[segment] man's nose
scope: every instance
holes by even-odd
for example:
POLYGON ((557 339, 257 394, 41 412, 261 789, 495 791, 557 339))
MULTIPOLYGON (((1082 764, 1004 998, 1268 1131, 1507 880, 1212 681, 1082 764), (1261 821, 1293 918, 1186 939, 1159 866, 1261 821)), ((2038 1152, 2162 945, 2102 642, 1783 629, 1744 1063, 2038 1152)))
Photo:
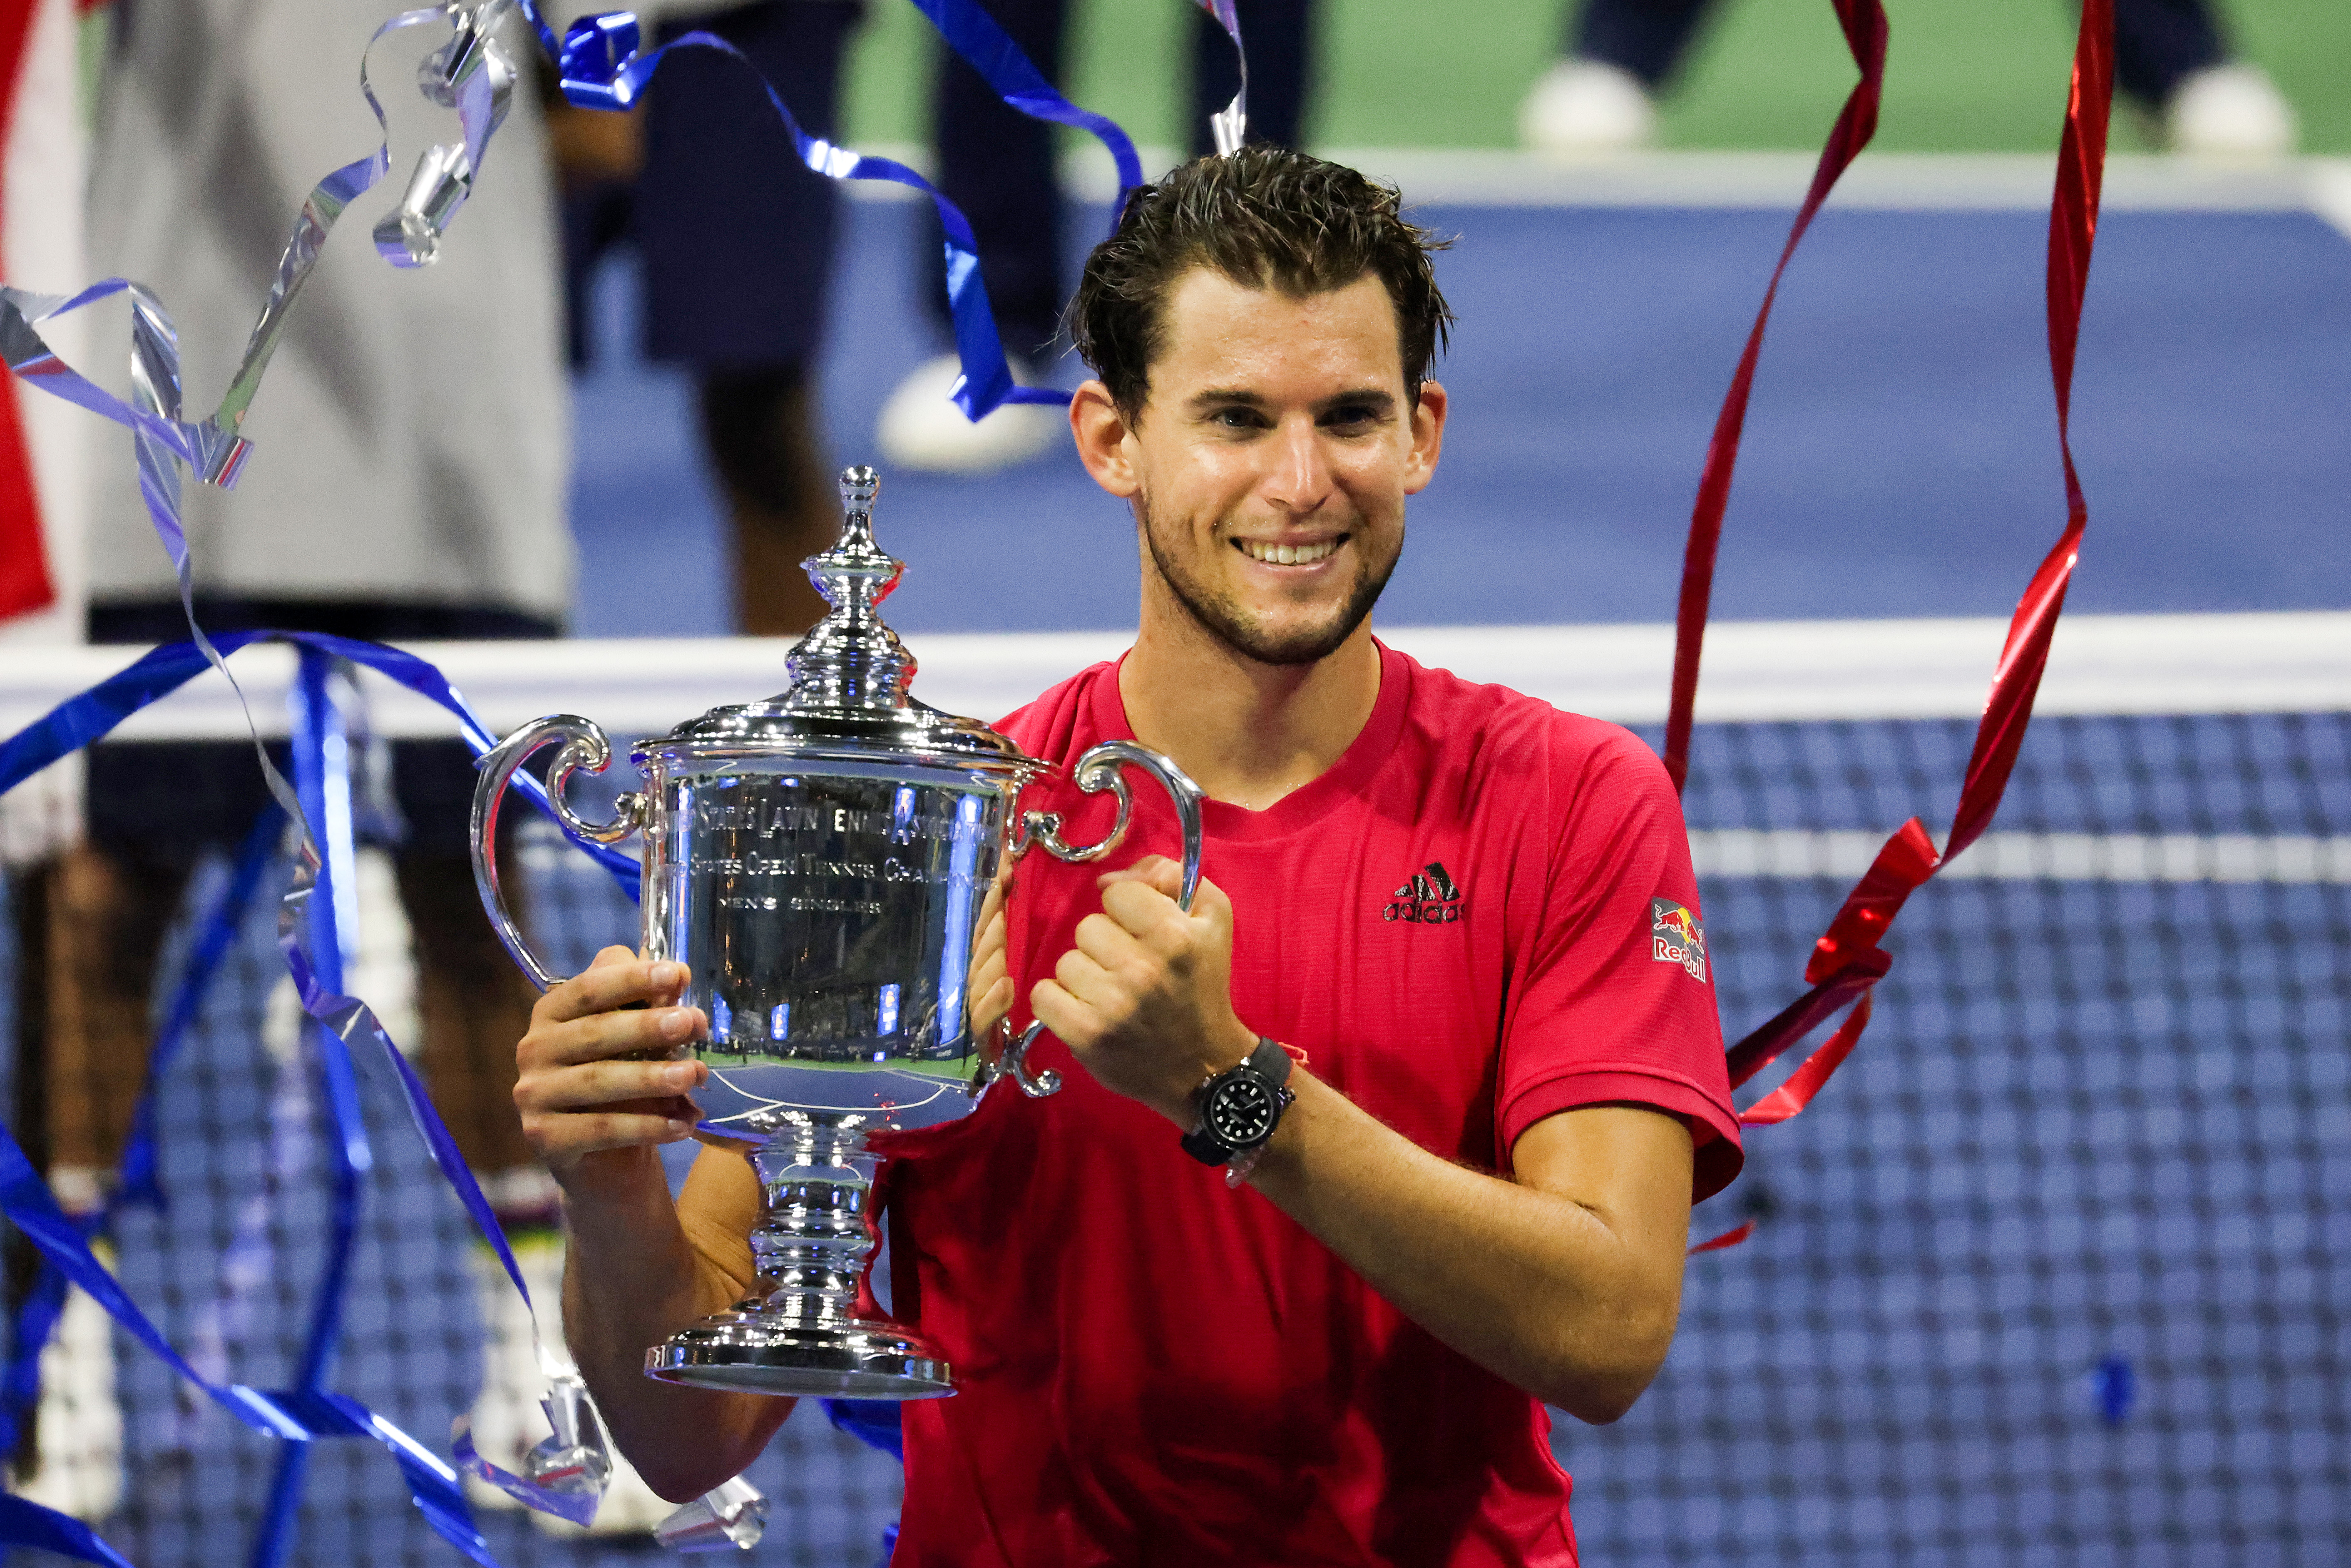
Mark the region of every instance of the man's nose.
POLYGON ((1307 417, 1283 421, 1276 434, 1266 499, 1296 516, 1312 513, 1330 497, 1334 483, 1331 465, 1314 422, 1307 417))

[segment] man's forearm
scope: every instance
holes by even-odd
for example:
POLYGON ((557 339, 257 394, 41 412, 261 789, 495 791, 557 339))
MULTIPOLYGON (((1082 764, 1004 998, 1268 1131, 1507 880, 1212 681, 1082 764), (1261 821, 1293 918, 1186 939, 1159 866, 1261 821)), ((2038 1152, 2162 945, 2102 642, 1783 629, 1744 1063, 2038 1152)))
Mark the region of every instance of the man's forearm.
POLYGON ((1679 1251, 1687 1231, 1687 1185, 1670 1273, 1658 1266, 1658 1239, 1630 1234, 1629 1217, 1449 1163, 1417 1146, 1301 1070, 1290 1077, 1297 1097, 1250 1178, 1251 1185, 1320 1239, 1400 1311, 1458 1352, 1531 1394, 1589 1421, 1611 1421, 1627 1410, 1661 1364, 1678 1311, 1679 1251))
POLYGON ((692 1499, 741 1472, 791 1409, 792 1400, 691 1388, 651 1380, 643 1371, 645 1350, 696 1319, 731 1305, 748 1283, 729 1279, 694 1248, 680 1222, 657 1156, 643 1150, 646 1170, 566 1195, 567 1261, 563 1301, 566 1338, 615 1440, 655 1492, 678 1502, 692 1499))

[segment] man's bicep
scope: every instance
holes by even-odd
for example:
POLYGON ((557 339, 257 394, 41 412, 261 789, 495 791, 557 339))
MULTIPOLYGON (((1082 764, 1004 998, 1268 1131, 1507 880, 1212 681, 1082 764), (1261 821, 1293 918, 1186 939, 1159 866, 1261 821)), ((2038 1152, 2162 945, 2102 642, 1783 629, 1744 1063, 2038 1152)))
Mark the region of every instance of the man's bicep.
POLYGON ((747 1146, 705 1142, 689 1173, 675 1206, 680 1224, 702 1270, 723 1276, 739 1295, 757 1275, 747 1239, 761 1213, 762 1197, 758 1177, 747 1155, 747 1146))
POLYGON ((1567 1199, 1589 1210, 1621 1239, 1636 1260, 1677 1280, 1687 1245, 1693 1185, 1694 1145, 1691 1130, 1679 1116, 1646 1105, 1611 1103, 1578 1106, 1550 1114, 1530 1125, 1511 1148, 1511 1166, 1518 1183, 1567 1199))

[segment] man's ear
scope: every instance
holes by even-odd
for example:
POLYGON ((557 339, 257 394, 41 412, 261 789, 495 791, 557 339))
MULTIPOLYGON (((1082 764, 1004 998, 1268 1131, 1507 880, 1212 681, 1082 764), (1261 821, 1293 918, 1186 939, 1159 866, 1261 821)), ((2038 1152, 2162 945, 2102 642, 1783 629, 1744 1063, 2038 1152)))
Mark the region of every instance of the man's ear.
POLYGON ((1418 494, 1433 478, 1439 459, 1447 410, 1447 395, 1442 385, 1432 380, 1423 382, 1411 418, 1412 446, 1406 460, 1404 490, 1406 495, 1418 494))
POLYGON ((1141 488, 1129 445, 1130 426, 1102 381, 1089 379, 1073 393, 1070 408, 1070 419, 1077 452, 1089 473, 1105 491, 1123 498, 1132 498, 1141 488))

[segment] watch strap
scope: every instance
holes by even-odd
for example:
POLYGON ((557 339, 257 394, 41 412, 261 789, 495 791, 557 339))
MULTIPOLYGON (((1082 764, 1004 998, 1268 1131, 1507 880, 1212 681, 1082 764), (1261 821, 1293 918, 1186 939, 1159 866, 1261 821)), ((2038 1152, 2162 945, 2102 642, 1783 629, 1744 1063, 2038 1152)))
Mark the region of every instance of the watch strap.
POLYGON ((1260 1037, 1257 1046, 1245 1063, 1276 1088, 1285 1085, 1292 1069, 1293 1061, 1286 1048, 1270 1038, 1260 1037))

